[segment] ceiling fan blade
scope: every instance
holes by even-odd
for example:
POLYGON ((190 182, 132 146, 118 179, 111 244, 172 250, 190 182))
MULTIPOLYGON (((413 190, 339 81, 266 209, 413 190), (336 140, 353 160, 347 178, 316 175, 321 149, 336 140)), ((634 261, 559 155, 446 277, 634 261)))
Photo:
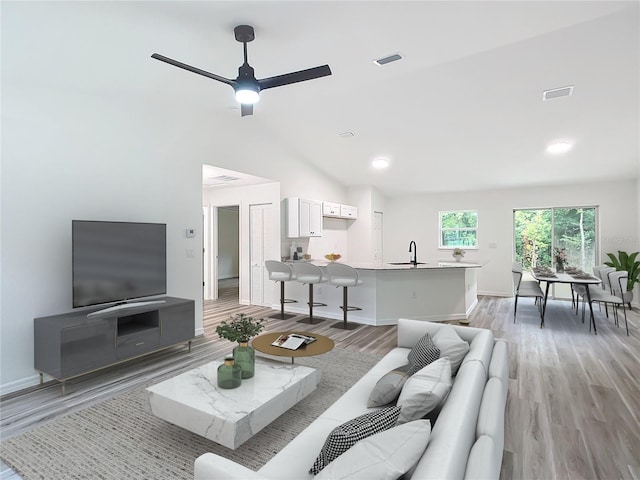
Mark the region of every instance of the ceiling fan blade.
POLYGON ((261 90, 277 87, 327 76, 332 74, 332 73, 328 65, 321 66, 299 71, 281 75, 258 80, 261 90))
POLYGON ((253 115, 253 104, 241 104, 241 116, 243 117, 249 115, 253 115))
POLYGON ((172 65, 186 70, 227 84, 233 86, 237 83, 235 81, 203 70, 183 63, 164 56, 156 53, 155 53, 150 56, 153 58, 172 65))

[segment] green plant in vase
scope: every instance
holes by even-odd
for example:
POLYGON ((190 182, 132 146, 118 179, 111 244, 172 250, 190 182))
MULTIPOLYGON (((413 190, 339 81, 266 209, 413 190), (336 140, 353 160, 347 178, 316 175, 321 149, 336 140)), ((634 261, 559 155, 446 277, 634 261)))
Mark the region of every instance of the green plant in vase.
POLYGON ((567 262, 567 254, 566 249, 556 247, 553 254, 556 266, 556 272, 563 272, 567 262))
POLYGON ((636 260, 640 252, 634 252, 630 254, 624 251, 618 251, 618 255, 617 257, 612 253, 607 253, 607 255, 610 259, 610 261, 604 263, 608 266, 613 267, 618 271, 626 271, 628 275, 627 278, 627 295, 623 295, 624 301, 630 303, 633 297, 633 293, 632 291, 636 283, 640 283, 640 261, 636 260))
POLYGON ((224 338, 233 342, 238 342, 238 346, 233 349, 234 362, 242 368, 242 379, 252 378, 255 372, 255 350, 247 344, 251 338, 259 334, 264 329, 264 319, 256 319, 241 312, 228 320, 222 321, 216 328, 216 332, 220 338, 224 338))

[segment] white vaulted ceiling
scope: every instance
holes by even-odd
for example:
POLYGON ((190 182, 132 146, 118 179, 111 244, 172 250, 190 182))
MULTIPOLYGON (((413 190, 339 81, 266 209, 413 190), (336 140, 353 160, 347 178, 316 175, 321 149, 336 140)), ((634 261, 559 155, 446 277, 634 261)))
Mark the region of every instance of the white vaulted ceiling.
MULTIPOLYGON (((131 109, 150 108, 154 115, 170 114, 172 108, 191 109, 204 117, 228 118, 229 133, 240 141, 261 129, 309 162, 346 185, 374 185, 387 195, 538 185, 637 177, 639 168, 639 2, 592 1, 434 2, 429 1, 277 2, 169 2, 69 2, 31 3, 28 8, 32 31, 24 31, 25 44, 33 42, 30 55, 3 41, 3 82, 53 89, 75 89, 107 97, 132 98, 131 109), (233 26, 246 23, 255 27, 256 40, 248 45, 250 62, 259 79, 329 63, 333 76, 264 91, 252 117, 241 118, 230 87, 149 58, 153 51, 225 77, 234 78, 242 61, 242 47, 233 37, 233 26), (560 157, 544 153, 548 144, 562 138, 575 142, 574 149, 560 157), (542 91, 574 84, 574 95, 543 102, 542 91), (400 52, 403 60, 380 67, 372 64, 373 59, 400 52), (369 164, 377 156, 388 156, 392 164, 384 171, 374 171, 369 164), (341 139, 338 133, 352 131, 355 136, 341 139)), ((10 7, 2 29, 12 29, 10 7)))

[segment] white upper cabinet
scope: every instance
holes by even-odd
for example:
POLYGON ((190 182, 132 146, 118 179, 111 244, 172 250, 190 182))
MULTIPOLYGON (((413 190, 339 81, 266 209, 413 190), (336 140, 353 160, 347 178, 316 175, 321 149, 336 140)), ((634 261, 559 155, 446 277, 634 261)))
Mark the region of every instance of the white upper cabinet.
POLYGON ((336 203, 327 202, 323 202, 323 214, 324 216, 328 216, 339 217, 340 215, 341 205, 336 203))
POLYGON ((340 217, 345 218, 352 219, 356 219, 357 217, 357 207, 348 205, 340 205, 340 217))
POLYGON ((323 202, 323 209, 322 214, 326 217, 342 218, 349 219, 357 219, 357 207, 348 205, 344 205, 330 202, 323 202))
POLYGON ((322 222, 323 206, 321 201, 304 199, 296 197, 290 197, 286 199, 287 221, 287 238, 318 237, 322 236, 322 222))

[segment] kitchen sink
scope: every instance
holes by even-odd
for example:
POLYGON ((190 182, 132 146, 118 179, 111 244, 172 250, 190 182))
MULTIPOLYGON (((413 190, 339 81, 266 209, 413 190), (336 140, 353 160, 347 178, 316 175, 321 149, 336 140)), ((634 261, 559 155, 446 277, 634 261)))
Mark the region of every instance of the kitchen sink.
POLYGON ((426 264, 426 262, 419 262, 415 263, 411 262, 388 262, 388 264, 393 265, 419 265, 426 264))

